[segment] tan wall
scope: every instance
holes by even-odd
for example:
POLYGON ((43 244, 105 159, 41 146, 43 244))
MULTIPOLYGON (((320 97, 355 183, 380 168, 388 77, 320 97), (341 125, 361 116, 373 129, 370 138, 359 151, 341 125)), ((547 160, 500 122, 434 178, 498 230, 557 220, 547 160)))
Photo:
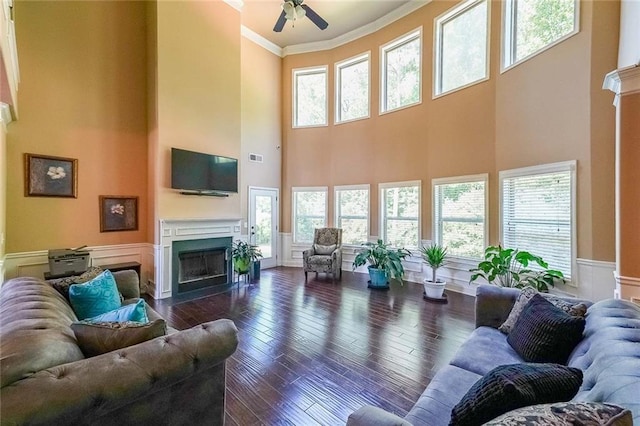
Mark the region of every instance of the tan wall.
POLYGON ((640 278, 640 233, 639 229, 640 219, 640 184, 640 130, 640 94, 636 93, 621 97, 619 108, 620 108, 620 208, 619 216, 621 233, 620 238, 620 260, 618 273, 622 276, 640 278))
MULTIPOLYGON (((170 189, 170 148, 174 147, 213 154, 239 158, 241 130, 240 121, 240 13, 224 2, 162 2, 157 3, 157 90, 155 94, 157 107, 157 146, 149 148, 157 169, 153 172, 156 203, 156 219, 171 218, 240 218, 240 193, 226 198, 202 197, 181 195, 170 189)), ((157 228, 157 221, 152 225, 157 228)))
POLYGON ((248 186, 280 188, 281 180, 281 146, 282 142, 281 107, 282 88, 281 83, 282 59, 251 41, 243 37, 241 41, 241 135, 242 145, 241 154, 240 187, 243 195, 241 199, 241 215, 243 219, 242 234, 248 231, 243 225, 248 218, 248 199, 247 190, 248 186), (248 162, 249 152, 263 155, 263 163, 248 162))
POLYGON ((147 228, 146 75, 145 2, 67 2, 29 1, 15 3, 18 46, 21 72, 20 97, 21 110, 20 119, 9 127, 7 137, 7 238, 7 252, 20 252, 52 248, 144 242, 147 228), (77 158, 78 164, 78 198, 24 197, 23 153, 32 153, 77 158), (99 233, 99 195, 139 195, 139 231, 99 233))
MULTIPOLYGON (((492 1, 491 58, 491 79, 432 101, 432 55, 434 18, 452 6, 453 2, 433 2, 406 17, 366 37, 329 51, 289 56, 284 59, 283 74, 283 233, 291 230, 291 187, 370 183, 371 187, 371 235, 378 235, 378 183, 420 179, 422 183, 422 238, 429 239, 432 235, 431 208, 431 179, 488 172, 490 176, 490 241, 498 243, 498 215, 497 172, 501 170, 574 159, 578 160, 578 257, 614 260, 613 205, 613 172, 614 111, 602 101, 604 94, 592 95, 598 77, 600 88, 603 76, 601 70, 615 68, 616 30, 612 37, 601 34, 606 27, 617 28, 618 23, 613 19, 619 6, 618 2, 601 2, 606 22, 592 31, 594 17, 593 2, 582 2, 581 33, 502 74, 499 68, 501 3, 492 1), (379 116, 379 46, 419 26, 423 25, 423 101, 421 105, 379 116), (336 62, 371 49, 371 119, 333 126, 333 67, 336 62), (329 65, 329 126, 309 129, 291 129, 291 69, 325 64, 329 65), (593 154, 602 155, 595 169, 591 161, 593 154), (599 238, 600 249, 594 250, 594 234, 599 238), (606 49, 611 52, 591 54, 598 49, 606 49), (592 196, 604 197, 603 201, 593 201, 592 196)), ((333 222, 333 196, 329 191, 329 222, 333 222)))
POLYGON ((618 68, 622 68, 638 64, 640 63, 640 1, 636 0, 621 0, 620 38, 619 47, 618 68))

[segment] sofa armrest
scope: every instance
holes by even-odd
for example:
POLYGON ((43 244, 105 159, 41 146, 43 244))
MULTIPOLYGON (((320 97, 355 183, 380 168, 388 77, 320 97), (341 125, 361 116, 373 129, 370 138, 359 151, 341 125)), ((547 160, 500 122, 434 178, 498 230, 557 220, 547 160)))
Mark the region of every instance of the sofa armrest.
POLYGON ((481 284, 477 289, 476 293, 475 310, 475 327, 486 326, 497 328, 507 319, 520 292, 518 288, 509 288, 486 284, 481 284))
POLYGON ((161 405, 149 411, 148 401, 165 401, 165 405, 176 393, 173 388, 189 388, 188 381, 205 381, 221 375, 221 383, 205 383, 206 389, 219 388, 224 395, 224 372, 215 375, 209 371, 218 368, 224 369, 224 362, 237 348, 237 329, 232 321, 224 319, 207 323, 182 331, 94 357, 43 370, 2 389, 0 394, 2 401, 0 417, 9 424, 73 424, 72 419, 83 419, 84 424, 103 424, 105 419, 112 418, 119 412, 136 412, 142 417, 131 424, 145 424, 145 416, 158 416, 158 412, 164 413, 167 408, 161 405))
POLYGON ((133 270, 123 270, 121 271, 117 271, 113 273, 119 292, 123 295, 124 299, 136 299, 140 298, 140 286, 138 274, 133 270))
POLYGON ((377 407, 371 406, 363 406, 348 417, 347 426, 411 426, 413 425, 400 417, 377 407))

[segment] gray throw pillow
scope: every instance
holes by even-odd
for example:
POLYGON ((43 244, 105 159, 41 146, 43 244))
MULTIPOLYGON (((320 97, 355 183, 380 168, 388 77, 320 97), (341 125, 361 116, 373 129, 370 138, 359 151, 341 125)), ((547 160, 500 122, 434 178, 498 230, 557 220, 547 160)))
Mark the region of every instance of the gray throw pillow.
POLYGON ((69 287, 73 284, 81 284, 90 281, 102 273, 103 269, 97 266, 92 266, 86 271, 80 275, 48 280, 47 283, 57 290, 59 292, 69 301, 69 287))
POLYGON ((576 425, 633 426, 632 414, 628 409, 608 403, 588 402, 578 402, 570 401, 560 403, 535 405, 517 409, 502 415, 485 424, 485 426, 509 426, 576 425))
POLYGON ((71 327, 74 333, 79 346, 85 357, 90 357, 98 355, 137 344, 161 336, 166 335, 167 331, 166 323, 162 318, 151 322, 143 323, 130 321, 124 322, 94 322, 84 321, 72 323, 71 327))
POLYGON ((336 244, 330 245, 326 245, 314 244, 313 246, 315 254, 320 255, 329 255, 333 253, 337 246, 336 244))
POLYGON ((518 319, 524 308, 535 294, 539 294, 554 305, 570 315, 583 318, 586 315, 587 307, 584 303, 579 303, 575 304, 548 293, 540 293, 532 287, 527 287, 522 290, 515 303, 507 319, 498 329, 505 334, 509 334, 518 319))

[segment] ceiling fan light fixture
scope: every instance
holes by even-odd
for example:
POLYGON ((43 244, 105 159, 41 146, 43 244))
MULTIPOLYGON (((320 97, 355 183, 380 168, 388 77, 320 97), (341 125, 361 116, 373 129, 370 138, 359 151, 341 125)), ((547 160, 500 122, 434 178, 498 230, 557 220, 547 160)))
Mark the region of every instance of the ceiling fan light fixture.
POLYGON ((282 8, 285 13, 286 20, 294 21, 303 17, 306 15, 306 9, 302 8, 300 4, 296 5, 293 1, 287 1, 282 4, 282 8))

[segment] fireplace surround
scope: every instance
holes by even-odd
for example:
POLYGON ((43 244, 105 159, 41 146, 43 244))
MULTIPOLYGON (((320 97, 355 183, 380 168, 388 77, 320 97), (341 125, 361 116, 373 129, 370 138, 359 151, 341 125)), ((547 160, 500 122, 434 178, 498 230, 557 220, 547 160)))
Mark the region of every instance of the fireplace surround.
POLYGON ((172 246, 172 297, 187 296, 197 291, 203 292, 207 290, 212 291, 225 291, 232 283, 233 276, 232 272, 230 251, 232 243, 231 237, 173 241, 172 246))

